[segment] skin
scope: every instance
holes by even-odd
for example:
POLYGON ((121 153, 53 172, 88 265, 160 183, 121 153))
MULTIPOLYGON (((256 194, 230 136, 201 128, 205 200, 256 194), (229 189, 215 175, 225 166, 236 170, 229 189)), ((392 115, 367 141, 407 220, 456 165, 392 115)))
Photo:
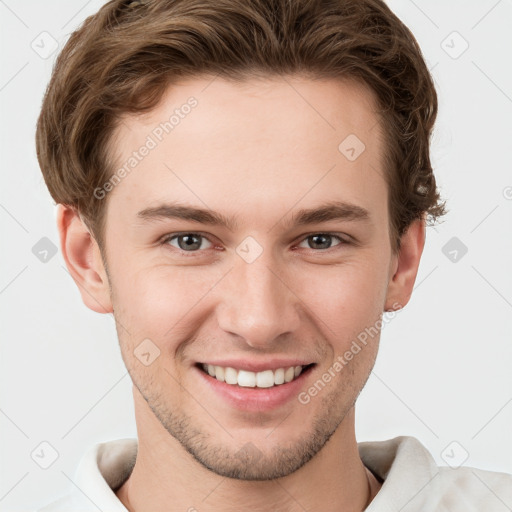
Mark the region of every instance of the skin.
POLYGON ((354 404, 375 363, 380 335, 375 336, 307 405, 294 398, 271 410, 242 411, 204 385, 194 364, 227 357, 264 361, 271 357, 296 357, 316 363, 305 379, 300 391, 308 390, 350 347, 357 335, 376 323, 383 311, 404 307, 410 298, 425 240, 425 220, 414 221, 403 236, 399 253, 393 253, 390 241, 387 185, 384 180, 382 134, 372 92, 352 82, 291 77, 233 82, 196 77, 170 87, 157 107, 144 116, 125 116, 112 141, 113 154, 119 167, 143 143, 154 128, 193 95, 199 104, 107 195, 106 248, 103 257, 93 236, 72 209, 59 205, 58 220, 63 256, 87 306, 98 313, 114 313, 122 355, 132 379, 139 449, 133 473, 116 493, 129 511, 152 511, 197 509, 203 512, 225 510, 278 511, 320 510, 324 512, 364 510, 381 486, 365 468, 358 453, 354 427, 354 404), (213 210, 238 220, 234 229, 179 219, 141 220, 137 212, 171 201, 213 210), (369 211, 368 220, 337 219, 300 226, 288 225, 295 212, 335 200, 357 205, 369 211), (193 252, 180 251, 178 241, 161 243, 163 236, 179 232, 204 234, 193 252), (349 161, 337 148, 349 134, 356 134, 367 148, 355 161, 349 161), (161 353, 148 367, 134 356, 135 348, 148 337, 161 353), (248 264, 235 250, 250 235, 264 250, 256 260, 248 264), (310 236, 330 232, 326 248, 320 248, 310 236))

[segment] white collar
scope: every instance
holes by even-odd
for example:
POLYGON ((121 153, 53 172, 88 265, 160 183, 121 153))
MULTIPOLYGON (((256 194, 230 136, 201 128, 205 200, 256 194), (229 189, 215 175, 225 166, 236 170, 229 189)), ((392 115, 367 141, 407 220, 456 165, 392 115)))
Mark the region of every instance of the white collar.
MULTIPOLYGON (((414 511, 429 512, 438 511, 443 492, 439 469, 429 452, 416 438, 405 436, 401 436, 393 439, 382 441, 362 442, 358 444, 360 457, 365 465, 384 482, 377 495, 365 512, 410 512, 414 511)), ((101 510, 105 512, 128 512, 114 492, 129 476, 134 466, 138 447, 138 439, 128 438, 96 444, 87 451, 80 462, 74 481, 76 487, 71 494, 49 506, 39 510, 39 512, 85 512, 101 510)))

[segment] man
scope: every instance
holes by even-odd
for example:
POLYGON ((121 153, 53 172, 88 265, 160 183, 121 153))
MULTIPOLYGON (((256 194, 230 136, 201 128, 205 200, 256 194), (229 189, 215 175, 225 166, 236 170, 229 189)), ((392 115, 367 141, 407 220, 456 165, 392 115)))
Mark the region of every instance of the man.
POLYGON ((375 362, 383 313, 402 309, 410 299, 424 245, 426 222, 444 214, 429 158, 429 141, 438 108, 434 86, 414 37, 381 0, 248 0, 114 1, 109 2, 72 35, 57 61, 38 122, 37 151, 44 178, 57 204, 62 254, 88 308, 114 315, 123 359, 132 379, 138 439, 110 441, 91 448, 80 464, 76 492, 40 510, 219 511, 372 511, 503 510, 504 502, 512 506, 512 476, 467 468, 438 468, 425 448, 415 438, 401 437, 384 442, 356 443, 353 408, 375 362))

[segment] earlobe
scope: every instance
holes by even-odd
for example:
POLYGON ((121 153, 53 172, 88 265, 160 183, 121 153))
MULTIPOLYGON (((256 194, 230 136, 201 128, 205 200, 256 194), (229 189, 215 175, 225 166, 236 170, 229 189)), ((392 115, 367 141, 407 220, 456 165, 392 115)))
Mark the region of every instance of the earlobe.
POLYGON ((398 254, 393 257, 391 273, 389 282, 385 305, 385 311, 391 311, 403 308, 409 301, 412 293, 424 246, 425 240, 425 220, 422 219, 413 221, 401 238, 401 246, 398 254))
POLYGON ((56 214, 62 254, 68 269, 79 289, 84 304, 92 310, 101 313, 113 313, 108 278, 103 263, 98 245, 76 210, 68 206, 59 203, 56 214))

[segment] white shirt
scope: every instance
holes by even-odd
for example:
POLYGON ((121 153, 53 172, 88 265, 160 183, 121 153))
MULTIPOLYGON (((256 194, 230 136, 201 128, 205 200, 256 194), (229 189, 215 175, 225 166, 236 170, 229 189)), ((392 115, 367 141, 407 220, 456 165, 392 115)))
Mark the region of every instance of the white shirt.
MULTIPOLYGON (((427 449, 414 437, 401 436, 386 441, 358 443, 359 451, 363 464, 384 481, 380 490, 365 512, 504 512, 512 510, 512 475, 475 469, 470 467, 438 467, 427 449)), ((76 486, 70 494, 35 512, 128 512, 113 492, 130 476, 137 453, 137 439, 121 439, 97 444, 88 450, 81 461, 74 479, 76 486)))

